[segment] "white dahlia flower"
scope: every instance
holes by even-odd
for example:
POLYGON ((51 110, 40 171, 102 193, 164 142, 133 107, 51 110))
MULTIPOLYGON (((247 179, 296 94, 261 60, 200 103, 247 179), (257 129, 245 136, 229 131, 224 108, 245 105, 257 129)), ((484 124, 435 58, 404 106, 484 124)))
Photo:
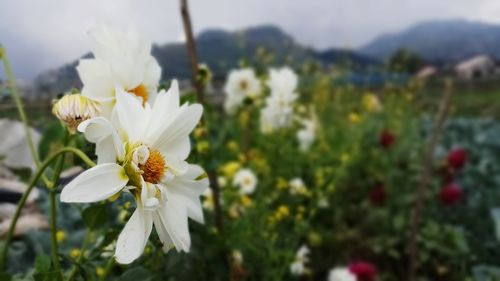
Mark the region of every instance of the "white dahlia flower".
POLYGON ((256 76, 253 69, 247 68, 242 68, 244 69, 231 70, 227 79, 226 83, 224 87, 224 92, 226 93, 226 97, 224 105, 226 111, 230 114, 234 113, 240 105, 241 106, 245 98, 253 98, 257 97, 261 95, 261 87, 259 79, 256 76))
POLYGON ((256 186, 258 182, 256 175, 249 169, 243 168, 245 169, 240 169, 235 175, 234 177, 233 184, 238 187, 241 194, 252 194, 255 190, 256 186))
POLYGON ((350 272, 347 268, 335 268, 331 270, 330 271, 328 277, 328 281, 356 281, 356 276, 350 272))
POLYGON ((118 238, 115 255, 118 263, 130 263, 141 255, 154 225, 166 252, 174 246, 178 251, 190 251, 190 237, 188 227, 188 217, 203 224, 203 215, 199 197, 209 185, 204 170, 198 166, 189 164, 185 161, 190 151, 189 135, 200 119, 203 109, 199 104, 179 106, 179 95, 177 82, 173 81, 172 86, 168 92, 161 91, 152 106, 129 94, 120 88, 116 88, 116 119, 113 124, 102 116, 82 122, 78 128, 90 142, 96 143, 96 153, 98 157, 98 165, 85 171, 68 184, 61 193, 61 202, 94 202, 107 199, 123 191, 131 192, 136 201, 136 209, 122 231, 118 238))
POLYGON ((161 75, 161 69, 157 62, 151 54, 151 43, 140 37, 138 33, 132 30, 125 32, 109 26, 98 26, 89 32, 91 47, 94 58, 81 59, 77 67, 78 73, 83 84, 82 95, 99 102, 103 110, 102 115, 109 117, 114 104, 117 88, 141 98, 143 103, 153 99, 156 92, 161 75))

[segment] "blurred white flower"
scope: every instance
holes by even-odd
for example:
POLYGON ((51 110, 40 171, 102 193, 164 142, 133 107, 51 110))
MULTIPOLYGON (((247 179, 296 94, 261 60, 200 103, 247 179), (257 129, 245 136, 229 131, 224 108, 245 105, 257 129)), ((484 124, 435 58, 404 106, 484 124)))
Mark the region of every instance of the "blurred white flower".
MULTIPOLYGON (((35 171, 36 165, 29 147, 23 123, 6 119, 0 119, 0 135, 2 136, 2 140, 0 143, 0 166, 17 169, 22 168, 29 168, 35 171)), ((40 141, 41 136, 38 132, 30 128, 33 143, 36 149, 40 141)))
POLYGON ((299 144, 299 149, 304 152, 309 150, 309 149, 316 138, 316 123, 314 119, 307 119, 302 121, 303 127, 297 133, 297 137, 299 144))
POLYGON ((139 97, 143 103, 154 100, 154 96, 161 76, 161 69, 157 62, 151 54, 151 43, 147 41, 136 32, 131 30, 124 32, 113 27, 102 25, 92 29, 89 33, 94 58, 89 58, 81 59, 77 67, 78 73, 83 84, 82 95, 96 101, 100 102, 102 109, 101 115, 109 117, 114 104, 116 92, 116 88, 139 97))
POLYGON ((241 194, 252 194, 255 190, 258 181, 256 175, 249 169, 243 168, 245 169, 240 169, 235 175, 234 177, 233 184, 239 188, 241 194))
POLYGON ((177 82, 173 81, 169 92, 160 91, 152 107, 147 103, 143 106, 142 101, 120 89, 116 88, 116 121, 113 126, 106 118, 98 117, 82 122, 78 128, 90 142, 96 143, 96 153, 98 157, 98 165, 82 173, 67 185, 61 193, 61 202, 93 202, 104 200, 125 190, 132 193, 137 203, 136 209, 122 231, 118 238, 115 255, 118 263, 130 263, 142 254, 154 224, 165 251, 175 246, 178 251, 190 251, 190 237, 188 227, 188 217, 203 224, 203 214, 199 197, 208 186, 208 180, 201 167, 189 164, 185 161, 190 151, 189 135, 200 119, 203 109, 199 104, 179 106, 179 95, 177 82))
POLYGON ((307 270, 306 263, 308 263, 309 259, 310 250, 306 245, 302 245, 297 252, 294 260, 290 266, 290 271, 292 275, 299 276, 303 275, 306 271, 307 270))
POLYGON ((203 192, 202 197, 203 195, 203 208, 210 211, 213 211, 214 207, 214 198, 212 190, 209 188, 208 188, 203 192))
POLYGON ((293 195, 304 195, 308 193, 308 191, 302 179, 300 178, 294 178, 289 182, 290 188, 290 193, 293 195))
POLYGON ((330 271, 328 277, 328 281, 356 281, 356 276, 350 272, 347 268, 335 268, 331 270, 330 271))
POLYGON ((88 98, 79 94, 67 94, 55 102, 52 109, 52 113, 61 121, 64 123, 70 133, 75 133, 77 128, 80 123, 84 121, 98 116, 99 112, 99 103, 91 100, 88 98))
POLYGON ((227 178, 223 176, 218 176, 217 179, 218 184, 220 188, 224 188, 227 184, 227 178))
POLYGON ((245 98, 253 98, 257 97, 261 95, 261 87, 260 82, 254 73, 253 69, 247 68, 242 68, 244 69, 231 70, 228 76, 226 83, 224 87, 224 92, 226 93, 226 97, 224 105, 225 109, 229 114, 233 114, 239 106, 241 106, 245 98))
POLYGON ((266 82, 274 96, 281 96, 284 98, 295 92, 296 88, 298 84, 298 78, 295 72, 290 68, 285 66, 279 69, 270 69, 270 79, 266 82))
POLYGON ((298 96, 296 92, 297 83, 298 79, 296 74, 288 67, 284 67, 280 69, 270 69, 270 79, 267 84, 271 90, 271 95, 267 97, 265 106, 261 111, 261 131, 265 133, 271 132, 277 129, 289 127, 292 123, 293 119, 293 106, 298 96))
POLYGON ((238 250, 233 250, 231 253, 232 260, 238 265, 240 265, 242 264, 244 259, 243 258, 243 254, 238 250))

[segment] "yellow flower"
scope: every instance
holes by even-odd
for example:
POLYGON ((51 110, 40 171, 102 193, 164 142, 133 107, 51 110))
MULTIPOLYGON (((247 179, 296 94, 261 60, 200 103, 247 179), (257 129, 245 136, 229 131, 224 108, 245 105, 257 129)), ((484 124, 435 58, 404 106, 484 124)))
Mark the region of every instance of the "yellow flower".
POLYGON ((194 137, 197 139, 199 139, 205 137, 207 135, 207 131, 205 127, 201 126, 200 126, 196 128, 195 128, 193 132, 194 137))
POLYGON ((231 205, 228 211, 229 215, 230 218, 234 219, 238 219, 240 216, 239 210, 238 209, 238 205, 236 204, 232 204, 234 205, 231 205))
POLYGON ((359 124, 357 123, 361 122, 361 116, 358 114, 354 112, 351 112, 350 114, 349 112, 348 119, 351 124, 359 124))
POLYGON ((239 150, 239 146, 237 142, 233 141, 229 141, 227 144, 227 148, 234 153, 237 153, 239 150))
POLYGON ((240 201, 243 207, 247 208, 248 207, 252 206, 253 202, 251 198, 249 196, 245 195, 244 195, 240 197, 240 201))
POLYGON ((322 239, 321 235, 317 232, 316 232, 313 231, 308 234, 308 240, 311 246, 317 246, 321 245, 322 241, 322 239))
POLYGON ((56 236, 57 242, 61 242, 65 240, 66 238, 66 232, 62 230, 58 230, 56 233, 56 236))
POLYGON ((78 258, 81 254, 81 253, 80 249, 75 248, 71 250, 70 253, 70 257, 72 257, 74 259, 78 258))
POLYGON ((350 159, 350 155, 346 153, 342 153, 340 160, 341 160, 342 164, 346 164, 350 159))
POLYGON ((277 183, 276 185, 277 189, 282 190, 287 189, 288 187, 288 181, 287 181, 281 177, 277 179, 277 183))
POLYGON ((245 154, 244 153, 240 153, 239 152, 238 157, 239 162, 243 163, 247 161, 247 158, 245 154))
POLYGON ((240 168, 241 166, 239 162, 235 161, 232 161, 225 164, 225 165, 221 167, 221 171, 226 177, 231 178, 233 177, 240 168))
POLYGON ((276 211, 275 216, 276 219, 278 220, 282 220, 284 218, 289 216, 290 215, 290 211, 288 207, 289 206, 284 205, 280 205, 276 211))
POLYGON ((105 272, 104 268, 100 267, 96 267, 96 274, 99 278, 100 277, 104 276, 105 272))
POLYGON ((198 153, 203 154, 207 153, 210 149, 210 145, 208 141, 199 141, 197 144, 196 148, 198 153))
POLYGON ((248 126, 248 124, 250 119, 250 115, 248 111, 245 110, 241 112, 239 116, 239 121, 241 126, 244 127, 248 126))
POLYGON ((362 100, 362 104, 364 109, 369 112, 379 112, 382 110, 382 106, 378 98, 375 94, 371 93, 367 93, 363 95, 362 100))
POLYGON ((268 173, 270 170, 270 168, 267 160, 263 155, 262 153, 256 150, 251 150, 250 153, 250 158, 257 171, 264 173, 268 173))

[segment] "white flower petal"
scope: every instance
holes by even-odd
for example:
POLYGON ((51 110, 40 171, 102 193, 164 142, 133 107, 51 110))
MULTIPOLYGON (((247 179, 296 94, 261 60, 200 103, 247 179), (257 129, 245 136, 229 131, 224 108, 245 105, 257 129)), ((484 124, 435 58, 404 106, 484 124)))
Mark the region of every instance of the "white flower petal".
POLYGON ((61 202, 77 202, 81 203, 101 201, 106 199, 123 189, 129 180, 123 168, 117 164, 113 163, 108 163, 104 164, 98 165, 87 170, 82 173, 65 186, 61 194, 61 202))
POLYGON ((150 212, 145 212, 142 208, 139 202, 138 206, 120 234, 117 241, 115 255, 117 262, 123 264, 129 264, 140 256, 143 252, 152 229, 152 216, 150 212))
POLYGON ((143 137, 143 133, 145 129, 145 125, 149 118, 147 109, 142 106, 142 102, 137 98, 133 95, 125 92, 121 89, 117 88, 116 96, 117 100, 116 106, 118 118, 121 126, 125 131, 128 135, 129 141, 134 142, 139 140, 143 137))
POLYGON ((198 180, 194 180, 205 173, 201 167, 194 165, 189 165, 189 168, 185 175, 179 177, 175 177, 173 181, 164 184, 168 187, 164 190, 167 192, 167 198, 181 202, 183 203, 181 205, 186 207, 188 216, 199 223, 204 223, 204 219, 199 196, 205 192, 209 185, 209 181, 207 177, 198 180))
POLYGON ((122 160, 125 155, 124 148, 121 140, 116 130, 112 124, 106 119, 102 117, 96 117, 83 122, 78 126, 78 130, 83 133, 87 140, 97 144, 96 153, 102 161, 107 161, 111 158, 117 158, 122 160), (114 157, 112 154, 114 150, 114 157))
POLYGON ((166 126, 161 134, 152 146, 163 152, 163 154, 175 154, 183 160, 186 159, 189 153, 190 146, 187 146, 186 139, 197 124, 201 117, 203 109, 201 105, 197 104, 183 107, 175 119, 169 126, 166 126), (170 147, 176 147, 177 150, 170 149, 170 147))
POLYGON ((164 205, 159 211, 159 215, 162 222, 164 226, 176 248, 178 252, 182 251, 189 252, 191 241, 188 226, 188 219, 185 207, 181 206, 181 202, 177 202, 174 200, 168 200, 164 205))
POLYGON ((167 252, 174 247, 174 244, 167 231, 161 219, 159 212, 153 212, 152 217, 153 215, 153 220, 155 228, 159 238, 162 243, 162 248, 165 253, 167 252))
POLYGON ((175 118, 179 112, 179 92, 177 80, 173 80, 170 89, 166 92, 163 90, 159 92, 154 102, 151 117, 147 131, 147 139, 149 143, 154 143, 160 136, 164 128, 170 125, 175 118))
POLYGON ((80 78, 83 84, 82 93, 85 96, 93 100, 96 100, 100 102, 104 102, 109 101, 114 99, 114 85, 109 68, 108 64, 102 60, 96 59, 81 59, 78 66, 76 68, 80 78))
POLYGON ((175 155, 163 154, 167 166, 169 170, 171 170, 174 175, 181 175, 187 172, 189 166, 187 162, 181 159, 175 155))

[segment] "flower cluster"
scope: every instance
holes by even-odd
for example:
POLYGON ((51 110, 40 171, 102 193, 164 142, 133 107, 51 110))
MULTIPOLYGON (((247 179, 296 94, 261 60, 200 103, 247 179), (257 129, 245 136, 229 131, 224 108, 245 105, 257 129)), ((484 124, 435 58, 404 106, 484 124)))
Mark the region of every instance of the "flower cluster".
MULTIPOLYGON (((204 219, 199 197, 208 186, 208 180, 202 168, 185 162, 191 150, 189 135, 202 116, 202 106, 198 104, 180 104, 179 91, 177 81, 172 81, 170 90, 157 92, 161 71, 156 60, 150 55, 151 45, 134 32, 125 33, 110 27, 98 27, 90 32, 94 59, 81 59, 77 69, 83 83, 82 96, 66 96, 59 102, 56 110, 61 116, 67 106, 74 107, 84 113, 80 117, 78 125, 71 121, 66 122, 82 133, 88 141, 95 144, 98 161, 98 165, 85 171, 65 186, 61 194, 61 201, 66 202, 88 203, 114 198, 123 193, 132 195, 136 203, 136 208, 118 238, 116 245, 115 258, 120 263, 130 263, 142 254, 154 225, 165 252, 174 247, 179 251, 190 251, 190 236, 188 226, 188 217, 203 224, 204 219), (99 104, 99 109, 88 112, 95 104, 99 104), (82 102, 82 97, 91 100, 82 102)), ((71 114, 65 114, 69 119, 71 114)))
POLYGON ((263 133, 271 132, 278 129, 288 127, 292 124, 293 118, 293 106, 298 96, 296 90, 298 83, 298 77, 289 67, 284 67, 280 69, 270 69, 270 78, 267 84, 271 91, 270 96, 266 98, 266 102, 265 106, 261 111, 261 129, 263 133))

